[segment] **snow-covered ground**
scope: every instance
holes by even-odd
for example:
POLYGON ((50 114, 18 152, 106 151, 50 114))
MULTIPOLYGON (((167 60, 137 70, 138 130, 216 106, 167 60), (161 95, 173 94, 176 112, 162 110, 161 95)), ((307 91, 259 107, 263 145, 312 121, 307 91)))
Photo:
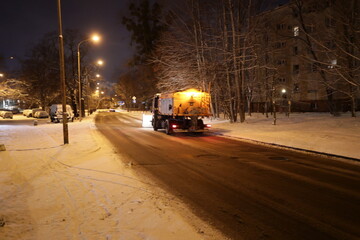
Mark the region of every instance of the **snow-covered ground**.
MULTIPOLYGON (((135 174, 130 166, 125 165, 106 139, 97 132, 91 115, 80 122, 69 123, 70 144, 62 146, 62 124, 39 124, 38 126, 4 125, 0 119, 0 143, 5 145, 7 151, 0 151, 0 239, 95 239, 122 239, 126 240, 149 239, 223 239, 220 234, 188 212, 182 204, 135 174)), ((340 117, 332 117, 328 114, 302 113, 304 114, 292 114, 289 118, 284 115, 278 114, 277 125, 272 125, 272 119, 259 114, 247 118, 245 123, 230 124, 225 120, 205 120, 213 125, 212 131, 231 138, 254 140, 346 156, 360 159, 360 119, 344 114, 340 117)), ((142 112, 123 112, 139 119, 139 128, 142 112)), ((21 115, 15 118, 22 119, 21 115)))
MULTIPOLYGON (((213 124, 213 132, 218 132, 226 136, 253 140, 267 143, 276 144, 297 148, 349 157, 353 158, 360 159, 360 117, 354 118, 350 117, 350 113, 345 113, 338 117, 334 117, 327 113, 292 113, 289 118, 283 114, 277 114, 277 120, 276 125, 272 125, 273 121, 271 114, 268 119, 264 115, 255 113, 251 117, 247 116, 245 123, 236 123, 232 124, 224 120, 207 121, 213 124)), ((360 116, 360 112, 356 114, 360 116)))
POLYGON ((221 235, 187 211, 183 204, 145 180, 136 176, 131 167, 124 164, 112 148, 110 143, 97 132, 91 117, 80 122, 68 123, 70 144, 63 146, 62 124, 40 124, 36 126, 15 126, 3 125, 0 120, 0 143, 5 145, 7 151, 0 151, 0 240, 40 240, 55 239, 62 240, 67 239, 71 240, 82 239, 90 240, 107 239, 121 240, 154 239, 163 240, 174 239, 223 239, 221 235))

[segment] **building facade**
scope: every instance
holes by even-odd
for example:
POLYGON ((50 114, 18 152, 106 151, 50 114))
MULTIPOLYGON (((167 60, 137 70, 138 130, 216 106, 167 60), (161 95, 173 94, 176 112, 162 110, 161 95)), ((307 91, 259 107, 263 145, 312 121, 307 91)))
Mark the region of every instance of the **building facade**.
POLYGON ((265 84, 260 84, 266 89, 257 89, 258 93, 255 102, 263 102, 262 93, 267 92, 267 98, 271 98, 277 105, 290 105, 293 111, 329 111, 329 107, 337 111, 349 111, 353 107, 358 110, 360 102, 359 89, 360 81, 359 62, 359 34, 358 30, 360 18, 357 14, 358 0, 353 0, 354 11, 344 10, 350 7, 346 6, 341 10, 341 0, 337 3, 333 0, 306 1, 292 1, 287 4, 257 15, 253 20, 255 26, 254 45, 255 52, 258 58, 258 81, 265 81, 265 84), (345 16, 353 13, 354 17, 345 16))

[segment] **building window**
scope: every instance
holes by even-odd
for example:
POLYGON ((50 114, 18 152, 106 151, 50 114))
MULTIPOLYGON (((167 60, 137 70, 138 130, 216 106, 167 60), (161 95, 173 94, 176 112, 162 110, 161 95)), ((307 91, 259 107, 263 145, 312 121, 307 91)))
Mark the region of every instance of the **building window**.
POLYGON ((293 48, 293 53, 294 55, 298 55, 298 48, 299 47, 295 46, 293 48))
POLYGON ((336 46, 333 40, 325 42, 326 49, 327 48, 331 50, 333 50, 337 47, 336 46))
POLYGON ((275 48, 277 49, 282 48, 286 46, 286 42, 278 42, 276 43, 275 44, 275 48))
POLYGON ((282 59, 281 60, 277 60, 277 65, 282 65, 286 64, 286 60, 282 59))
POLYGON ((294 91, 293 89, 294 93, 299 93, 300 92, 299 88, 299 84, 297 83, 295 83, 294 86, 294 91))
POLYGON ((285 83, 286 82, 285 78, 279 78, 277 79, 278 83, 285 83))
POLYGON ((308 33, 312 33, 316 32, 316 28, 315 25, 311 24, 312 25, 308 25, 306 28, 308 32, 308 33))
POLYGON ((293 65, 293 74, 299 74, 299 65, 293 65))
POLYGON ((325 23, 326 27, 330 27, 328 28, 332 27, 335 27, 336 23, 335 19, 330 17, 326 17, 325 19, 325 23))
POLYGON ((298 16, 298 12, 296 8, 294 8, 292 12, 294 18, 297 18, 298 16))
POLYGON ((324 3, 326 3, 325 6, 325 7, 329 7, 333 6, 335 1, 333 0, 328 0, 324 3))
POLYGON ((333 69, 337 64, 337 59, 332 60, 330 61, 330 65, 328 65, 329 70, 330 69, 333 69))
POLYGON ((300 28, 298 26, 294 26, 296 27, 293 27, 293 33, 295 37, 299 36, 300 28))
POLYGON ((276 27, 277 30, 281 30, 285 29, 285 24, 277 24, 276 27))
POLYGON ((316 63, 313 63, 309 64, 309 72, 318 72, 318 64, 316 63))

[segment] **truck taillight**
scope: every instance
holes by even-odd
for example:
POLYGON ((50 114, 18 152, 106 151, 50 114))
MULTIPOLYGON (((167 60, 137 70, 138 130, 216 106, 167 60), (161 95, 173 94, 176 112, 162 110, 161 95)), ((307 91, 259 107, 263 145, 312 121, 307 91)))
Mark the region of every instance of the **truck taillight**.
POLYGON ((205 125, 207 128, 211 128, 211 124, 207 124, 205 125))

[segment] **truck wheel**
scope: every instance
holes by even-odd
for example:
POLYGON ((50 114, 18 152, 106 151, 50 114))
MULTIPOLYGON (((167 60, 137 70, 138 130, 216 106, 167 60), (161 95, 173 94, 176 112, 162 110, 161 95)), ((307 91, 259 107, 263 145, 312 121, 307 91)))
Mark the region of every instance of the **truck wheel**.
POLYGON ((152 121, 152 125, 155 132, 156 131, 159 129, 157 127, 157 123, 155 119, 153 117, 152 121))
POLYGON ((173 130, 171 128, 170 121, 168 120, 166 120, 165 125, 165 131, 167 135, 171 135, 173 132, 173 130))

